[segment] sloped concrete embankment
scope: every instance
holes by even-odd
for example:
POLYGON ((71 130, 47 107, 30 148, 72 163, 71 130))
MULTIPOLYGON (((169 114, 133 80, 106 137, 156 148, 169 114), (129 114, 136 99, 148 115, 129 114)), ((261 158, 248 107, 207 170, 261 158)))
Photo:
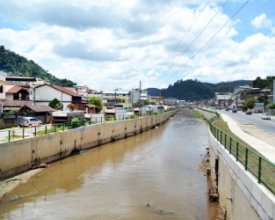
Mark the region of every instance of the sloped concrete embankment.
POLYGON ((74 129, 31 138, 0 144, 0 180, 26 171, 43 163, 49 163, 67 157, 74 151, 78 151, 102 145, 103 144, 120 139, 129 137, 138 134, 154 127, 159 124, 165 123, 169 118, 175 114, 179 110, 173 110, 175 111, 166 112, 162 114, 121 121, 111 122, 87 126, 74 129))

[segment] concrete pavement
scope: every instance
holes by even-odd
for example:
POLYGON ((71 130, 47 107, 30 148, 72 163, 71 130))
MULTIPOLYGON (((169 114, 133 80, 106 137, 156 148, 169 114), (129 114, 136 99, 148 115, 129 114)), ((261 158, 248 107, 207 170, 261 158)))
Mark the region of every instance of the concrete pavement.
MULTIPOLYGON (((275 136, 267 132, 252 125, 243 125, 239 123, 238 123, 226 115, 221 113, 221 115, 224 121, 226 121, 231 131, 251 146, 257 151, 261 153, 264 156, 271 161, 275 163, 275 136)), ((271 120, 275 120, 274 116, 271 120)))

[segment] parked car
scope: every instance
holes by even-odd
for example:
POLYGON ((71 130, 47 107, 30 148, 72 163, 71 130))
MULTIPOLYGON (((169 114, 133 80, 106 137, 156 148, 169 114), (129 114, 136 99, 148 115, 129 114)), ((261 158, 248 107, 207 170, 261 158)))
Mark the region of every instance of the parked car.
POLYGON ((269 113, 264 113, 261 115, 261 119, 266 120, 271 120, 271 117, 269 113))
POLYGON ((252 115, 252 112, 248 110, 244 113, 247 115, 252 115))
POLYGON ((237 109, 235 108, 233 108, 232 111, 232 113, 237 113, 237 109))
POLYGON ((26 126, 40 126, 42 123, 43 122, 34 117, 20 117, 18 120, 18 125, 23 127, 26 126))

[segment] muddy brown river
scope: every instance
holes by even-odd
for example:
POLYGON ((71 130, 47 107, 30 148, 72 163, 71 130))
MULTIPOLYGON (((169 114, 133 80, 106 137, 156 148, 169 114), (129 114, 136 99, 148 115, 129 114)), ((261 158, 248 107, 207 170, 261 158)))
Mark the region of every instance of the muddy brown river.
POLYGON ((35 176, 6 195, 6 199, 0 203, 0 219, 27 219, 72 220, 76 219, 115 220, 133 219, 142 220, 174 219, 199 220, 214 219, 216 209, 216 205, 208 203, 208 187, 207 178, 199 168, 208 144, 208 137, 207 124, 202 120, 196 119, 189 110, 182 110, 164 125, 138 135, 86 151, 53 164, 35 176))

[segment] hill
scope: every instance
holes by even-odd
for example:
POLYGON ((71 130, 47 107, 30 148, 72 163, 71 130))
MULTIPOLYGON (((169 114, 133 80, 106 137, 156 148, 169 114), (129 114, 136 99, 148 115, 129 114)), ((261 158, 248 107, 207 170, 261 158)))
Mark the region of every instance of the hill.
POLYGON ((12 72, 13 75, 28 77, 33 77, 40 78, 48 82, 50 82, 54 84, 66 87, 72 87, 76 85, 77 84, 71 81, 72 80, 64 79, 60 79, 56 77, 49 73, 33 61, 32 60, 28 60, 24 57, 17 54, 9 50, 5 49, 5 47, 1 45, 0 46, 0 70, 4 71, 5 72, 12 72))
POLYGON ((156 88, 147 88, 146 91, 147 89, 147 94, 151 96, 161 96, 161 90, 156 88))
POLYGON ((199 100, 210 99, 214 97, 215 92, 229 92, 233 93, 234 89, 234 87, 246 85, 252 85, 252 81, 248 80, 242 80, 226 82, 221 82, 216 84, 208 83, 201 82, 197 80, 193 80, 189 79, 191 80, 180 80, 171 85, 166 89, 161 89, 159 92, 158 89, 149 88, 149 90, 147 90, 148 94, 151 95, 157 94, 158 96, 160 93, 162 97, 167 98, 175 98, 181 100, 188 100, 192 101, 199 100))

